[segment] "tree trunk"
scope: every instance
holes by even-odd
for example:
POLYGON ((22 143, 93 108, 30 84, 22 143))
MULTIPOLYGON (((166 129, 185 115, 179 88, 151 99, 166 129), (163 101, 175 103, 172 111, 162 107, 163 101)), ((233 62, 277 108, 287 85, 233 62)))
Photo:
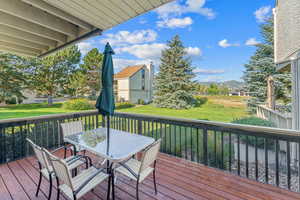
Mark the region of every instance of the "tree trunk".
POLYGON ((52 95, 48 95, 48 104, 49 106, 53 105, 53 99, 52 95))
POLYGON ((268 85, 267 86, 267 104, 270 109, 275 110, 275 95, 274 80, 272 76, 269 76, 267 80, 268 85))

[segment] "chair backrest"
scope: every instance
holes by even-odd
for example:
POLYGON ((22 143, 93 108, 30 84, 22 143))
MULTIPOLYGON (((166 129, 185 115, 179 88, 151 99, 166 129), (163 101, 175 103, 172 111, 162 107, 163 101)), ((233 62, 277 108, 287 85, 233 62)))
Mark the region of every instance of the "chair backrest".
POLYGON ((78 133, 83 132, 83 130, 84 130, 82 121, 74 121, 72 122, 64 123, 60 124, 61 128, 62 128, 62 132, 63 136, 66 136, 78 133))
POLYGON ((63 160, 55 156, 45 149, 43 149, 48 159, 51 163, 51 167, 52 166, 56 176, 59 180, 63 181, 63 183, 67 185, 74 191, 74 189, 73 185, 70 171, 66 162, 63 160))
POLYGON ((139 170, 139 174, 140 173, 152 164, 157 158, 157 156, 159 152, 161 141, 161 139, 159 139, 148 147, 144 152, 141 161, 141 165, 139 170))
POLYGON ((29 141, 29 143, 32 147, 34 151, 36 157, 38 161, 41 165, 42 168, 46 168, 48 171, 49 173, 50 171, 50 164, 47 159, 45 154, 42 148, 34 143, 33 141, 27 138, 26 139, 28 143, 29 141))

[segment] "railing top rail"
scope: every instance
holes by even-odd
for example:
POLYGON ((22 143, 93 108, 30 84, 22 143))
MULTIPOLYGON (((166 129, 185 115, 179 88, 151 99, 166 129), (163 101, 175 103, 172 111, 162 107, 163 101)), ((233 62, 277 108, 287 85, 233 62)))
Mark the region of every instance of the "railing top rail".
POLYGON ((277 111, 275 111, 269 108, 264 105, 256 105, 262 109, 266 110, 270 112, 283 118, 289 119, 287 118, 292 118, 292 117, 281 113, 277 111))
POLYGON ((14 118, 2 120, 0 120, 0 126, 4 124, 8 124, 32 122, 37 121, 48 120, 55 119, 66 118, 75 117, 75 118, 79 117, 93 114, 97 114, 98 113, 97 110, 92 110, 94 111, 88 111, 76 112, 60 114, 54 114, 39 116, 32 117, 18 118, 14 118))
MULTIPOLYGON (((277 136, 282 136, 284 137, 289 136, 295 138, 300 139, 300 131, 296 130, 265 127, 260 126, 244 125, 229 123, 201 120, 188 119, 171 117, 151 115, 137 114, 118 112, 115 113, 116 116, 121 116, 133 118, 139 120, 157 121, 164 122, 176 123, 191 126, 211 126, 237 130, 240 131, 244 131, 256 133, 272 135, 277 136)), ((62 114, 47 115, 35 117, 21 118, 17 118, 4 120, 0 120, 0 126, 8 127, 9 125, 20 124, 28 123, 38 121, 45 121, 54 119, 77 118, 84 116, 99 114, 97 110, 93 110, 91 111, 78 112, 62 114)))
POLYGON ((243 131, 251 132, 255 132, 262 133, 286 136, 299 137, 300 140, 300 131, 296 130, 288 129, 283 129, 270 127, 266 127, 249 125, 245 125, 229 123, 213 121, 202 120, 198 120, 182 118, 169 117, 161 116, 150 115, 136 114, 117 112, 116 115, 125 115, 136 118, 137 119, 152 120, 161 121, 159 120, 167 121, 171 121, 181 123, 186 123, 186 124, 195 126, 200 125, 204 125, 221 127, 231 129, 235 129, 243 131))

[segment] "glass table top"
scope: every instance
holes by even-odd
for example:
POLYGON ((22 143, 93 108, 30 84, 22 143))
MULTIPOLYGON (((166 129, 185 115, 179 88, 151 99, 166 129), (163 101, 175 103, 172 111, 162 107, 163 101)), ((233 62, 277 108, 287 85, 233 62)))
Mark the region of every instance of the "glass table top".
POLYGON ((131 133, 126 132, 113 129, 110 129, 109 152, 107 152, 107 128, 99 128, 93 130, 82 132, 64 137, 65 141, 78 146, 85 148, 90 151, 100 156, 108 159, 112 161, 121 161, 130 157, 144 149, 155 141, 153 138, 131 133))

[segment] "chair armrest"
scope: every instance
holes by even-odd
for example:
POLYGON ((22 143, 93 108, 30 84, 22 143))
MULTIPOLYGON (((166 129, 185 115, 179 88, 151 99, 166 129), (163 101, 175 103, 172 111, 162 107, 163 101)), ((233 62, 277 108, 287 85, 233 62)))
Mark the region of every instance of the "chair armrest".
POLYGON ((123 164, 122 162, 118 164, 120 165, 129 171, 134 177, 138 179, 139 177, 133 170, 124 163, 123 164))
POLYGON ((65 148, 65 146, 64 146, 57 148, 51 151, 51 153, 54 153, 60 150, 65 148))
POLYGON ((103 172, 105 168, 102 168, 100 169, 92 175, 84 182, 80 185, 78 189, 74 191, 74 193, 75 195, 79 193, 87 184, 95 178, 98 174, 103 172))
POLYGON ((77 161, 77 160, 84 159, 85 159, 86 164, 88 164, 89 162, 90 166, 92 165, 92 161, 91 158, 85 155, 77 155, 75 156, 71 159, 67 161, 67 165, 68 163, 69 165, 77 161))

